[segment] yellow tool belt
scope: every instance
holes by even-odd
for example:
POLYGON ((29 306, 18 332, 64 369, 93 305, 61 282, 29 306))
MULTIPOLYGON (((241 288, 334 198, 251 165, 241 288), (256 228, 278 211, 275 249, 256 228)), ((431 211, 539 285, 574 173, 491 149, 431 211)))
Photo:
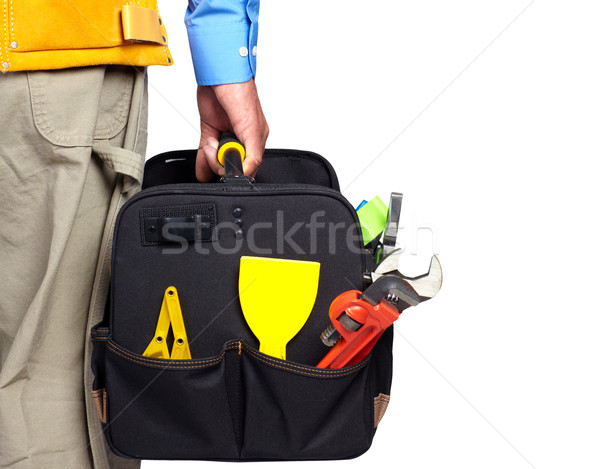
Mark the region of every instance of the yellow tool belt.
POLYGON ((159 14, 156 0, 105 0, 101 1, 79 0, 0 0, 1 9, 0 16, 3 28, 0 34, 0 71, 40 70, 107 64, 117 64, 137 66, 168 65, 174 63, 168 48, 167 32, 159 14))

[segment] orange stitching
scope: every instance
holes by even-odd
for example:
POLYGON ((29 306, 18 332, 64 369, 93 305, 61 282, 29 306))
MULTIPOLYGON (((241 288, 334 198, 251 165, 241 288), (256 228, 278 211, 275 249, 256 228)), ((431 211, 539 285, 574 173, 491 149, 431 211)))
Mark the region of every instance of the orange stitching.
POLYGON ((11 41, 15 41, 14 26, 13 4, 13 0, 10 0, 10 13, 11 33, 11 41))
POLYGON ((241 341, 230 343, 225 347, 219 356, 213 358, 200 360, 196 359, 182 361, 180 360, 169 360, 176 363, 165 363, 160 359, 156 359, 137 356, 121 348, 107 337, 94 338, 95 341, 106 341, 109 349, 117 355, 125 359, 134 363, 155 368, 168 369, 201 369, 216 365, 222 362, 227 351, 238 350, 238 354, 241 354, 242 349, 249 353, 251 356, 265 364, 282 370, 307 376, 323 378, 335 378, 348 376, 358 371, 366 366, 370 359, 370 355, 365 361, 347 368, 339 369, 314 369, 316 368, 290 363, 281 363, 267 356, 264 356, 241 341))
POLYGON ((114 354, 119 356, 137 365, 141 365, 146 366, 151 368, 155 368, 171 370, 177 369, 197 369, 206 368, 210 367, 210 364, 206 364, 197 366, 187 366, 167 365, 155 364, 147 362, 130 357, 111 347, 109 347, 114 354))
POLYGON ((363 362, 344 369, 318 369, 305 367, 291 363, 282 364, 274 359, 261 355, 253 349, 244 344, 244 349, 250 354, 257 359, 268 365, 287 371, 301 373, 306 375, 318 377, 333 378, 341 377, 349 375, 363 368, 367 364, 370 359, 370 357, 363 362))
POLYGON ((186 366, 182 365, 164 364, 153 363, 144 361, 124 354, 120 351, 111 347, 109 347, 114 354, 118 355, 123 358, 134 363, 154 368, 165 369, 198 369, 207 368, 214 364, 218 364, 219 360, 214 363, 206 363, 199 365, 193 366, 195 365, 186 366))
POLYGON ((208 367, 217 364, 222 361, 224 356, 227 351, 236 349, 236 344, 229 344, 218 357, 204 360, 184 360, 185 363, 177 363, 182 361, 174 360, 168 360, 176 362, 176 363, 169 363, 157 362, 153 360, 161 360, 137 356, 122 349, 113 342, 109 340, 107 345, 111 350, 113 352, 122 357, 135 363, 157 368, 176 369, 198 369, 208 367), (190 365, 184 364, 186 363, 191 363, 190 365))
POLYGON ((109 331, 107 330, 101 330, 103 331, 95 330, 91 330, 90 334, 92 341, 107 341, 109 337, 109 331))
MULTIPOLYGON (((225 348, 219 356, 208 359, 204 359, 200 360, 196 359, 192 362, 196 364, 201 364, 214 362, 222 359, 225 352, 236 347, 234 343, 232 348, 231 344, 225 348)), ((113 342, 109 342, 110 345, 117 350, 121 351, 122 353, 131 357, 134 359, 143 360, 161 360, 159 359, 154 359, 147 357, 140 357, 129 352, 123 349, 118 346, 113 342)), ((171 360, 170 361, 180 362, 183 360, 171 360)), ((190 363, 190 360, 184 360, 185 363, 190 363)))
POLYGON ((301 370, 297 371, 274 363, 270 363, 262 359, 262 357, 255 357, 260 361, 261 361, 270 366, 284 370, 284 371, 293 372, 297 374, 301 374, 307 376, 322 378, 337 378, 347 376, 353 374, 354 370, 350 370, 346 372, 328 375, 317 371, 319 370, 313 370, 317 372, 316 373, 305 370, 301 370))
MULTIPOLYGON (((342 372, 351 371, 355 371, 355 369, 361 368, 366 365, 366 362, 353 365, 351 367, 345 368, 341 371, 338 369, 314 369, 314 367, 304 366, 292 363, 286 363, 285 366, 296 368, 302 371, 313 371, 325 374, 334 374, 342 372)), ((262 355, 254 349, 244 344, 247 351, 257 358, 265 360, 268 360, 274 364, 282 364, 275 359, 268 356, 262 355)))
MULTIPOLYGON (((168 44, 162 46, 163 52, 166 58, 168 64, 173 62, 173 60, 170 53, 169 54, 168 44)), ((168 34, 166 31, 166 25, 164 25, 164 21, 162 21, 162 17, 161 17, 159 8, 158 7, 158 2, 156 2, 156 11, 158 14, 160 20, 165 30, 165 38, 168 34)))
MULTIPOLYGON (((7 49, 7 15, 6 11, 7 5, 7 0, 3 1, 3 22, 5 33, 4 42, 3 46, 5 47, 0 47, 0 66, 2 66, 2 70, 4 71, 5 69, 3 64, 4 62, 3 49, 6 49, 7 49)), ((6 50, 7 56, 7 62, 8 60, 8 51, 6 50)))

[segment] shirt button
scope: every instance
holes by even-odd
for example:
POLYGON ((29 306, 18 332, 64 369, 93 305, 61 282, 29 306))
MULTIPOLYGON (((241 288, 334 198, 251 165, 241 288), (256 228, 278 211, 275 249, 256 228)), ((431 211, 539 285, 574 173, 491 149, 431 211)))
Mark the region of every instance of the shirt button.
POLYGON ((254 56, 254 58, 257 54, 257 46, 255 45, 252 50, 252 56, 254 56))
POLYGON ((247 48, 246 47, 242 47, 239 49, 239 53, 241 57, 247 57, 249 52, 247 48))

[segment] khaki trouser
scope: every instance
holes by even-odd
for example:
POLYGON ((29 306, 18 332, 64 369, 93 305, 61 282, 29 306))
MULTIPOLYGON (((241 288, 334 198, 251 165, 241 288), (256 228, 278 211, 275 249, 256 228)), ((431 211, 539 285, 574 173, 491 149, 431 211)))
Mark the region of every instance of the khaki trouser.
POLYGON ((89 327, 101 319, 107 294, 111 231, 118 208, 137 188, 141 179, 146 141, 147 102, 145 72, 128 67, 101 66, 48 72, 19 72, 0 76, 0 467, 39 468, 138 467, 139 463, 118 458, 107 450, 91 395, 90 350, 89 327))

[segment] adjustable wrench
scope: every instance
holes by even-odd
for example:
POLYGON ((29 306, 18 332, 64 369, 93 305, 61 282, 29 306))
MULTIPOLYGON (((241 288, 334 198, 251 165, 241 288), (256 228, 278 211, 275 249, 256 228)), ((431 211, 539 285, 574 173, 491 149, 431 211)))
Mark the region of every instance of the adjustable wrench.
POLYGON ((428 273, 415 277, 406 277, 397 268, 399 251, 395 251, 384 260, 391 258, 385 263, 381 263, 373 274, 374 282, 362 293, 357 290, 346 291, 337 297, 330 306, 329 315, 332 323, 321 335, 321 339, 325 345, 333 347, 316 367, 322 368, 339 368, 357 363, 368 355, 383 333, 399 316, 407 307, 414 306, 435 296, 441 287, 442 273, 438 258, 433 255, 428 273))
POLYGON ((378 265, 375 271, 371 273, 371 278, 374 283, 384 275, 390 275, 404 279, 418 292, 421 297, 428 299, 432 298, 440 290, 443 276, 441 266, 438 258, 434 255, 431 259, 429 268, 427 273, 413 277, 405 275, 401 272, 403 251, 398 249, 388 254, 378 265))

